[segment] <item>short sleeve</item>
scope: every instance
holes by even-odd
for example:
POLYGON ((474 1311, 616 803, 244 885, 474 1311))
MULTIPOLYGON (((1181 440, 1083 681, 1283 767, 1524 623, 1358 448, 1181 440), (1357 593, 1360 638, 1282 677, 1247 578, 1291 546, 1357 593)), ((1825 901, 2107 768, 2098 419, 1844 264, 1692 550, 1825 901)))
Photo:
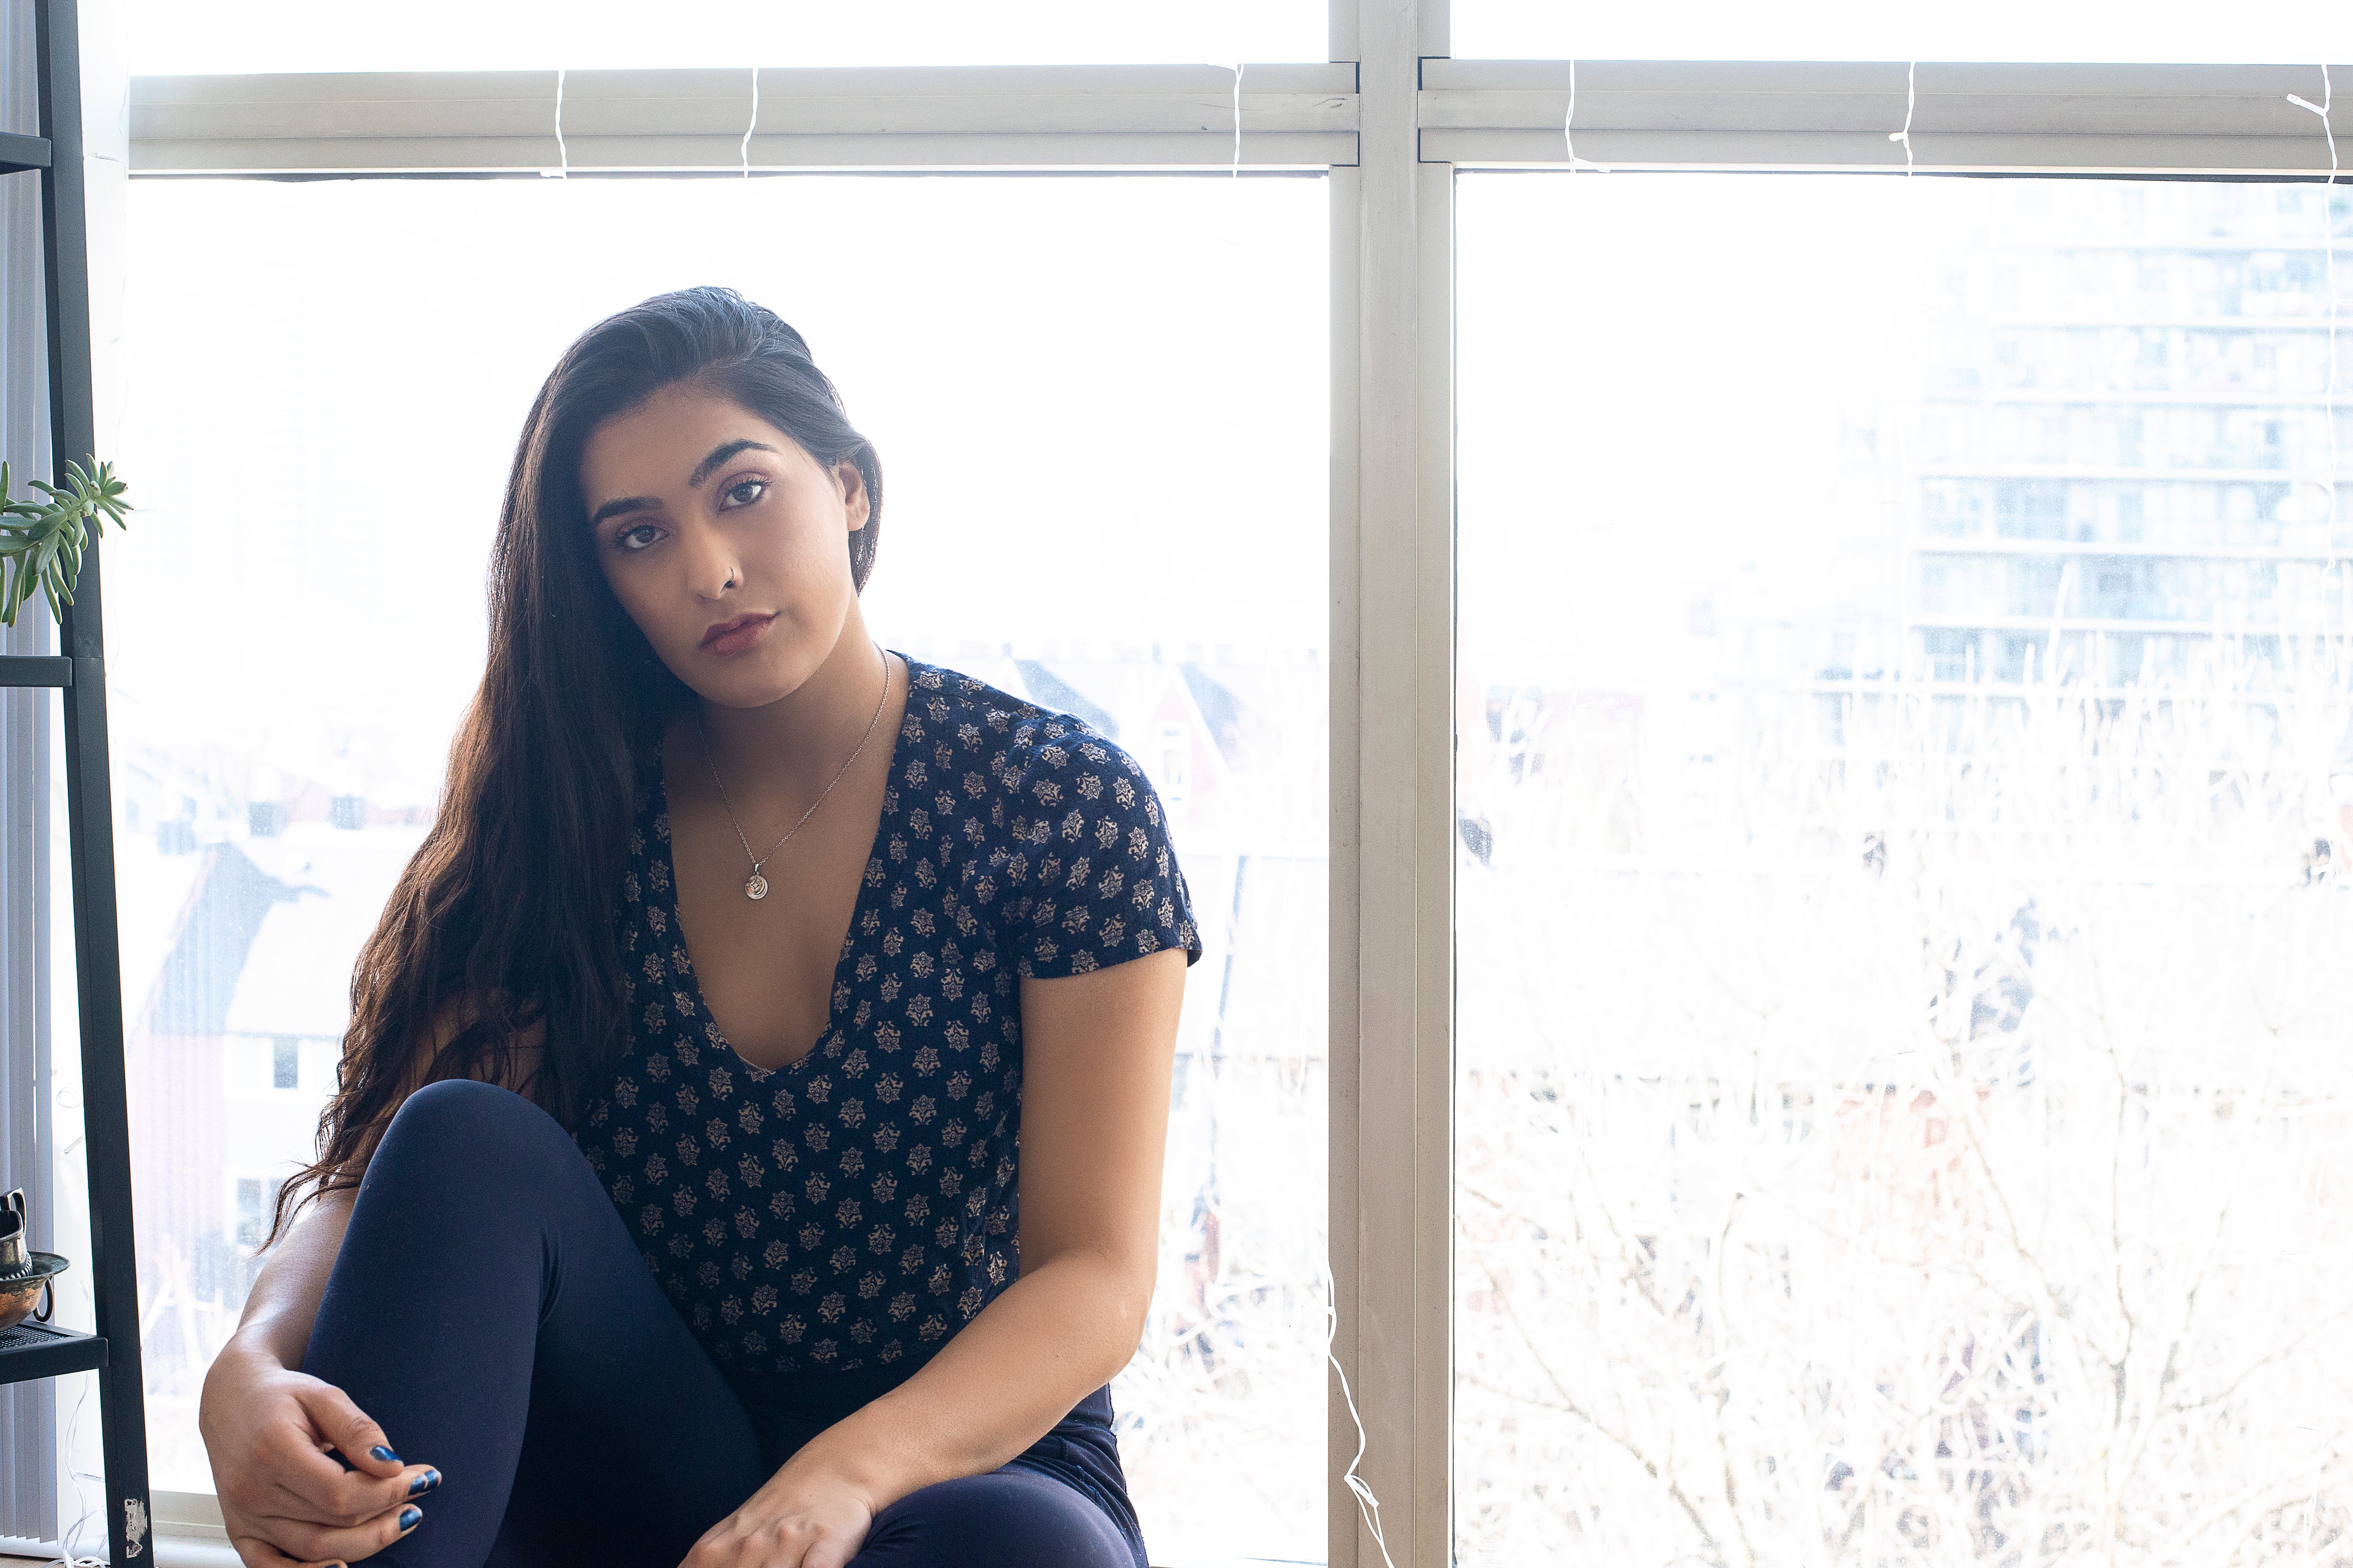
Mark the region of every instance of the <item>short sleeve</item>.
POLYGON ((1141 766, 1123 749, 1069 715, 1048 715, 1018 727, 1001 774, 1012 845, 1014 894, 999 909, 1003 954, 1022 977, 1053 978, 1092 971, 1174 946, 1185 950, 1188 967, 1203 952, 1188 889, 1173 845, 1166 808, 1141 766))

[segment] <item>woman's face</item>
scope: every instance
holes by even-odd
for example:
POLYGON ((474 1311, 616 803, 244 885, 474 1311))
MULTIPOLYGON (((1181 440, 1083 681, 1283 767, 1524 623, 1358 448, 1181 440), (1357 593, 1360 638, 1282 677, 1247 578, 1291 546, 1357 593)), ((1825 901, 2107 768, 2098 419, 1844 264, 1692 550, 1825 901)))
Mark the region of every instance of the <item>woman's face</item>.
POLYGON ((828 470, 786 433, 730 400, 682 383, 597 426, 583 451, 580 478, 601 571, 664 665, 697 693, 729 707, 754 707, 774 701, 797 689, 834 649, 856 599, 846 536, 866 523, 870 503, 857 464, 846 459, 828 470))

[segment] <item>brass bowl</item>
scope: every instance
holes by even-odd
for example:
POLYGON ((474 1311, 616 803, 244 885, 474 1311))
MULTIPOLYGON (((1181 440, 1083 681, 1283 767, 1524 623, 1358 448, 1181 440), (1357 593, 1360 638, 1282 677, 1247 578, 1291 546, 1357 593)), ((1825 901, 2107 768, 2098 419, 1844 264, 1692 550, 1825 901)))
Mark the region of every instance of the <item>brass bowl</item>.
POLYGON ((69 1259, 57 1254, 35 1251, 29 1253, 30 1267, 23 1272, 0 1277, 0 1332, 16 1326, 33 1314, 35 1306, 53 1279, 71 1266, 69 1259))

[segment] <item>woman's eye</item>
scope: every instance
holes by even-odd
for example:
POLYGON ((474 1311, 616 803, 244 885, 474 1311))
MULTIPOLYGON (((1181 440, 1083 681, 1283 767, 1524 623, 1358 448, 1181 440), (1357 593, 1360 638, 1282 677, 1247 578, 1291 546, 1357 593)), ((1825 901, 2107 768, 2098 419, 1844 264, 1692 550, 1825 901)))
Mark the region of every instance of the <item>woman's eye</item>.
MULTIPOLYGON (((733 484, 723 493, 730 498, 737 497, 747 489, 754 489, 763 495, 767 488, 767 480, 753 478, 747 478, 733 484)), ((747 506, 755 502, 759 496, 738 501, 739 506, 747 506)))
POLYGON ((616 542, 624 552, 634 552, 648 547, 652 542, 651 538, 640 542, 632 542, 638 534, 659 533, 659 530, 652 524, 638 524, 617 534, 616 542))

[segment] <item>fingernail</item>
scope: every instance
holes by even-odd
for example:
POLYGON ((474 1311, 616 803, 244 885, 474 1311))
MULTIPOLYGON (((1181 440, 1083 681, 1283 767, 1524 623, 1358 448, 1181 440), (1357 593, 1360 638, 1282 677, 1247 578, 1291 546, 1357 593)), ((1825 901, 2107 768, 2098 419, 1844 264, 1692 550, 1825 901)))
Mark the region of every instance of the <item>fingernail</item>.
POLYGON ((397 1519, 398 1529, 404 1532, 415 1527, 422 1519, 421 1510, 411 1505, 403 1509, 397 1519))
POLYGON ((399 1456, 385 1445, 376 1445, 369 1450, 371 1457, 384 1462, 399 1463, 399 1456))
POLYGON ((412 1497, 423 1494, 438 1486, 442 1479, 437 1469, 428 1468, 411 1479, 407 1494, 412 1497))

